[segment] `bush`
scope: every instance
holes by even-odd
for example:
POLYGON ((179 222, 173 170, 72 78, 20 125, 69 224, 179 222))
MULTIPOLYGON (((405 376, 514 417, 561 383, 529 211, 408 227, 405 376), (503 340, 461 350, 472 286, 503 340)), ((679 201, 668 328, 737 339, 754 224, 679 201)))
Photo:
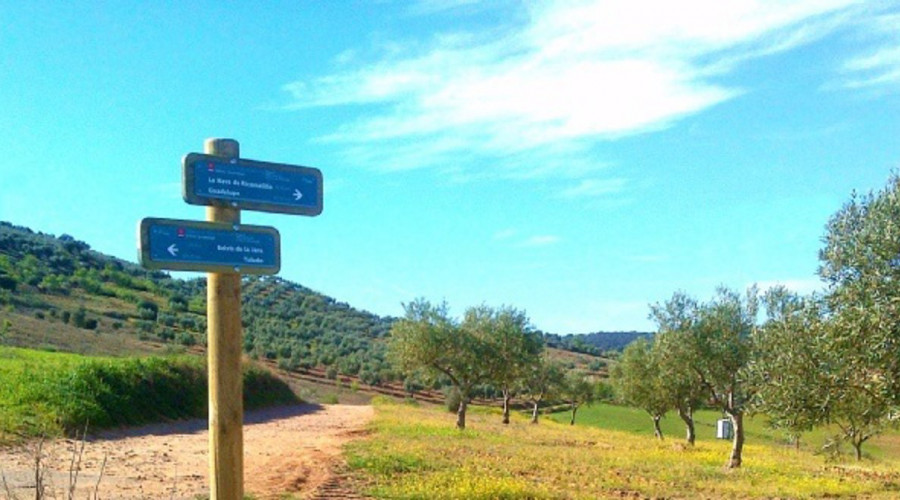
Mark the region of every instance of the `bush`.
MULTIPOLYGON (((35 366, 21 368, 4 374, 13 384, 14 392, 0 392, 0 405, 12 412, 9 419, 0 419, 0 434, 11 431, 20 435, 34 436, 82 431, 87 423, 93 429, 138 425, 176 419, 205 417, 207 413, 207 387, 206 364, 202 359, 193 357, 149 357, 143 358, 88 359, 65 362, 41 361, 39 369, 40 376, 35 376, 35 366)), ((297 398, 285 383, 264 370, 247 365, 243 366, 244 404, 249 409, 271 405, 298 402, 297 398)), ((64 359, 72 356, 55 354, 53 359, 64 359)))
POLYGON ((167 327, 173 327, 176 325, 177 317, 167 314, 159 314, 157 321, 167 327))
POLYGON ((604 360, 596 359, 589 362, 588 369, 592 371, 597 372, 607 367, 607 363, 604 360))
POLYGON ((359 376, 362 381, 366 384, 370 386, 376 386, 380 384, 382 380, 378 372, 367 368, 360 371, 359 376))
POLYGON ((192 317, 188 316, 184 316, 179 318, 179 323, 181 327, 185 329, 194 331, 198 330, 197 325, 197 321, 192 317))
POLYGON ((146 333, 151 333, 155 329, 155 325, 153 322, 146 320, 136 320, 135 323, 139 331, 146 333))
POLYGON ((98 326, 98 320, 96 319, 90 318, 92 319, 86 319, 84 323, 84 328, 88 330, 96 330, 98 326))
POLYGON ((0 289, 8 290, 12 292, 16 290, 17 285, 17 281, 13 277, 6 275, 0 275, 0 289))
POLYGON ((179 295, 173 295, 169 300, 169 307, 171 311, 178 312, 186 312, 188 309, 188 304, 187 300, 183 297, 179 295))
POLYGON ((72 316, 72 324, 79 328, 84 328, 86 320, 86 311, 84 307, 80 307, 72 316))
POLYGON ((413 394, 419 391, 423 390, 424 388, 416 379, 407 377, 409 378, 404 379, 403 385, 406 393, 413 394))
POLYGON ((163 328, 157 333, 157 337, 164 342, 170 341, 175 339, 175 332, 168 328, 163 328))
POLYGON ((196 344, 196 338, 191 334, 187 332, 179 332, 176 336, 176 341, 180 344, 184 346, 192 346, 196 344))
POLYGON ((70 320, 72 314, 68 311, 62 311, 61 315, 61 319, 63 323, 68 324, 70 320))
POLYGON ((156 321, 158 314, 158 306, 154 302, 145 300, 138 303, 138 314, 140 318, 149 321, 156 321))

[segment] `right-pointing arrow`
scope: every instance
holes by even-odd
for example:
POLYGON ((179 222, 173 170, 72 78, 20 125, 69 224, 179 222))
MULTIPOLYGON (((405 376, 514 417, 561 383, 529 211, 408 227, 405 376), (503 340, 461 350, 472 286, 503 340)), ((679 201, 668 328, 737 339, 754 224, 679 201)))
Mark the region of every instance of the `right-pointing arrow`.
POLYGON ((294 193, 293 194, 295 201, 299 201, 303 196, 302 192, 298 189, 295 189, 294 193))
POLYGON ((177 246, 174 243, 167 247, 167 251, 174 257, 177 256, 178 250, 177 246))

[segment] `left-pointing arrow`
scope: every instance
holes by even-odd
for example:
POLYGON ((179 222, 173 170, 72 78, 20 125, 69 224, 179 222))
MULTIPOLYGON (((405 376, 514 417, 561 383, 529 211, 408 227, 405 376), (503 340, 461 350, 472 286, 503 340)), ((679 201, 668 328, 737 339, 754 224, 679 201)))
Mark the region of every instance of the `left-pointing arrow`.
POLYGON ((167 249, 167 250, 173 257, 177 256, 178 250, 177 246, 175 244, 171 244, 167 249))

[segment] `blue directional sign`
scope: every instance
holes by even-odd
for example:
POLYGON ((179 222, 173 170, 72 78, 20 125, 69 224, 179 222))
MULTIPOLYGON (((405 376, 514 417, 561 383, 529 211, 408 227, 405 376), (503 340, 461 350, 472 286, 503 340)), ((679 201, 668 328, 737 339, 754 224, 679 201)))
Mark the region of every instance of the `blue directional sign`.
POLYGON ((238 272, 244 274, 276 274, 280 269, 280 235, 275 228, 269 227, 155 218, 145 218, 139 224, 139 258, 143 267, 150 269, 211 272, 238 272))
POLYGON ((195 153, 189 153, 183 159, 183 198, 189 204, 222 206, 259 211, 314 216, 321 213, 323 208, 323 183, 321 171, 314 168, 241 159, 228 160, 220 157, 195 153))

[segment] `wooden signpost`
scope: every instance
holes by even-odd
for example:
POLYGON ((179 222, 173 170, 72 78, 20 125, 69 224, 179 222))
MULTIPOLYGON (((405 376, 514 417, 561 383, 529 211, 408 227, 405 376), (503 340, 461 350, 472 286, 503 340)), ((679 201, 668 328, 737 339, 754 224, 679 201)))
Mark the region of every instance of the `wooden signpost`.
POLYGON ((241 274, 276 274, 280 268, 280 236, 275 228, 241 225, 240 209, 313 216, 320 214, 323 207, 323 184, 321 172, 313 168, 241 159, 237 140, 212 138, 204 142, 204 154, 192 153, 185 156, 183 163, 183 196, 186 202, 207 206, 206 222, 148 218, 140 221, 138 237, 139 259, 144 267, 154 269, 207 271, 208 374, 209 394, 209 444, 210 500, 241 500, 243 496, 243 433, 241 287, 241 274))

